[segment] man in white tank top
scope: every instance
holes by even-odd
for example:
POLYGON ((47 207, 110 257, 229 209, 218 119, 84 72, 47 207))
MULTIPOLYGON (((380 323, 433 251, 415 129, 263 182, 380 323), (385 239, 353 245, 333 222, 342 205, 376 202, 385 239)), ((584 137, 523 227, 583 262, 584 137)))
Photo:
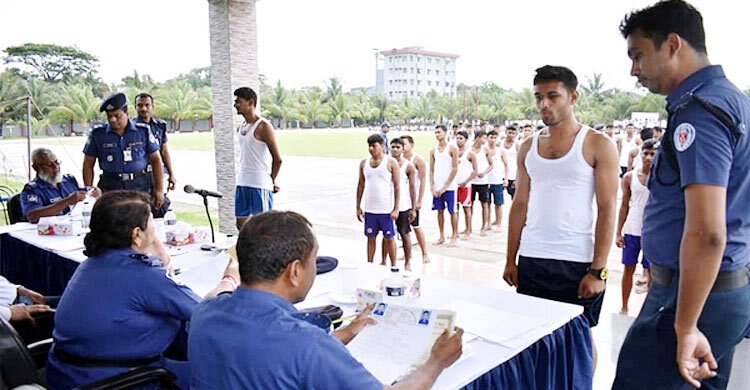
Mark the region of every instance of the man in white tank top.
MULTIPOLYGON (((525 141, 520 148, 516 192, 509 219, 507 260, 503 277, 508 284, 516 286, 519 293, 580 305, 584 307, 584 315, 591 327, 597 324, 603 298, 607 273, 606 264, 614 233, 618 172, 617 152, 614 144, 603 135, 582 125, 576 120, 573 109, 579 98, 576 76, 568 68, 548 65, 538 69, 534 80, 534 94, 537 108, 544 123, 548 126, 525 141), (595 196, 598 213, 595 224, 592 204, 595 196), (521 255, 516 266, 516 254, 521 255)), ((593 349, 594 365, 597 351, 593 349)))
POLYGON ((477 176, 471 181, 472 191, 472 214, 473 212, 473 205, 475 200, 479 201, 481 208, 481 217, 482 223, 480 231, 480 236, 485 236, 490 229, 490 200, 488 176, 494 167, 493 162, 485 147, 487 140, 487 136, 484 131, 479 130, 475 132, 475 137, 471 147, 471 152, 475 155, 477 163, 477 176))
POLYGON ((462 206, 464 212, 466 229, 461 234, 461 238, 465 240, 469 240, 472 230, 471 222, 472 218, 471 181, 476 177, 477 169, 476 157, 466 145, 468 138, 468 134, 464 131, 460 131, 456 138, 456 142, 458 149, 459 161, 456 179, 457 183, 457 193, 458 205, 462 206))
POLYGON ((488 132, 488 141, 486 149, 488 155, 491 159, 493 168, 488 177, 490 201, 494 205, 495 215, 495 221, 491 223, 497 231, 501 230, 502 212, 502 207, 504 203, 504 197, 503 192, 508 183, 506 177, 509 165, 506 154, 503 148, 497 146, 498 133, 494 130, 488 132))
MULTIPOLYGON (((657 147, 657 141, 650 139, 641 145, 641 168, 628 172, 622 178, 622 189, 623 195, 619 213, 616 237, 616 245, 623 249, 622 256, 622 262, 624 269, 622 284, 622 301, 621 314, 628 315, 628 303, 633 283, 633 277, 641 249, 641 236, 644 210, 649 196, 649 191, 647 185, 649 175, 657 147)), ((643 257, 642 262, 647 285, 650 285, 650 267, 647 259, 643 257)))
POLYGON ((255 111, 258 99, 256 94, 250 87, 241 87, 234 91, 235 99, 234 105, 238 113, 244 117, 245 121, 237 130, 237 135, 240 147, 240 161, 237 174, 237 182, 235 196, 235 207, 236 225, 239 230, 246 220, 253 215, 272 209, 273 203, 273 194, 279 191, 279 187, 275 181, 280 169, 282 161, 280 151, 274 133, 273 127, 269 122, 257 115, 255 111))
POLYGON ((414 138, 408 135, 400 136, 403 142, 403 157, 413 164, 417 173, 415 180, 415 184, 417 199, 412 208, 415 212, 414 218, 411 222, 419 246, 422 252, 423 263, 429 263, 429 258, 426 249, 426 243, 424 234, 419 223, 420 215, 420 211, 425 190, 426 176, 426 164, 423 158, 414 152, 414 138))
POLYGON ((458 150, 456 146, 447 142, 447 132, 445 126, 437 125, 434 132, 438 143, 430 152, 430 181, 433 198, 433 205, 432 209, 438 211, 438 224, 440 236, 434 245, 441 245, 445 243, 444 224, 444 210, 447 208, 451 220, 452 234, 448 246, 457 246, 458 217, 456 213, 456 190, 457 188, 456 177, 458 165, 458 150))
MULTIPOLYGON (((411 222, 416 218, 416 213, 412 206, 417 202, 416 191, 416 169, 413 164, 403 157, 403 147, 404 143, 401 138, 396 138, 391 140, 390 155, 398 162, 399 168, 399 188, 400 192, 399 209, 399 213, 396 222, 396 228, 401 238, 403 246, 405 264, 404 265, 404 270, 411 270, 410 262, 411 258, 411 240, 410 236, 411 228, 411 222)), ((385 249, 383 252, 383 262, 385 262, 385 249)))
MULTIPOLYGON (((359 221, 364 223, 364 232, 367 238, 367 256, 368 262, 373 262, 378 232, 383 232, 383 245, 386 249, 391 262, 391 266, 396 266, 395 245, 393 238, 395 234, 394 221, 398 218, 400 194, 398 161, 386 155, 382 137, 378 134, 372 134, 367 139, 370 157, 361 161, 359 168, 359 176, 356 199, 356 214, 359 221), (365 195, 364 210, 361 206, 363 194, 365 195)), ((380 264, 385 266, 385 260, 380 264)))
POLYGON ((622 177, 628 169, 628 160, 630 151, 637 148, 642 142, 635 134, 635 128, 634 124, 630 123, 625 126, 625 135, 624 135, 616 140, 618 152, 621 172, 620 175, 622 177))
POLYGON ((517 174, 518 152, 516 140, 518 135, 517 128, 511 125, 506 128, 504 140, 502 143, 502 147, 506 153, 508 164, 508 169, 506 173, 506 177, 508 182, 506 189, 512 200, 515 194, 515 183, 517 174))

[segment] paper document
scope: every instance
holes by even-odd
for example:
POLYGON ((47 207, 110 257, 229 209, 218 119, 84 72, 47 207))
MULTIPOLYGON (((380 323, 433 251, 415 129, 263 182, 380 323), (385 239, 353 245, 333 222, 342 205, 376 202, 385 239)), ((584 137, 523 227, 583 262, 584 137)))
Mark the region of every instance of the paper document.
POLYGON ((513 348, 513 340, 544 325, 546 321, 541 318, 537 318, 513 313, 485 306, 462 300, 457 300, 441 308, 454 311, 460 315, 460 320, 455 324, 459 327, 463 328, 465 332, 470 333, 488 341, 513 348))
POLYGON ((400 306, 378 302, 371 316, 378 322, 374 325, 367 325, 346 347, 354 357, 364 365, 367 370, 383 383, 388 385, 406 376, 413 370, 423 364, 428 359, 435 340, 447 329, 453 329, 456 315, 454 311, 444 310, 438 310, 400 306))

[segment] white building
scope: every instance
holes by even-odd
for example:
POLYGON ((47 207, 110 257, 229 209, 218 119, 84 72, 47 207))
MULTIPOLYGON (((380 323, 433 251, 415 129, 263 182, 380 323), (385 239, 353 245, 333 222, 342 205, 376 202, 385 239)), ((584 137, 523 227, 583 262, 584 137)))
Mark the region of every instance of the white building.
POLYGON ((395 99, 406 97, 419 97, 432 90, 436 91, 440 95, 449 94, 455 97, 456 89, 456 60, 459 55, 427 51, 419 47, 407 47, 400 49, 395 49, 378 52, 382 57, 382 67, 377 70, 376 79, 378 92, 383 92, 388 98, 395 99))

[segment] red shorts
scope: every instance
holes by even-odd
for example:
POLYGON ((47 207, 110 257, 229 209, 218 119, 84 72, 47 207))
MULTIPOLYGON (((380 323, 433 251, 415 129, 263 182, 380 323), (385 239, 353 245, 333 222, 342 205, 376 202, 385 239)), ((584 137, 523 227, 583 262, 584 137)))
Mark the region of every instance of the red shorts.
POLYGON ((471 192, 472 194, 471 186, 467 186, 458 188, 457 192, 458 198, 458 205, 465 207, 472 207, 472 201, 471 192))

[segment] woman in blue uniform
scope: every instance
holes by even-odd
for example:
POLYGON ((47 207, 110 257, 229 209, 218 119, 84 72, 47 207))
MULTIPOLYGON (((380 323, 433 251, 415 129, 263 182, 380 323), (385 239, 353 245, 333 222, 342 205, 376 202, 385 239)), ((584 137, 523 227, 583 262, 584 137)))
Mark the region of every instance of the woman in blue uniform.
MULTIPOLYGON (((151 213, 150 200, 145 193, 133 191, 113 191, 104 194, 96 203, 92 211, 90 226, 91 232, 85 238, 85 254, 89 257, 77 269, 63 294, 56 312, 53 347, 50 353, 47 371, 50 388, 70 388, 89 383, 124 372, 134 367, 149 365, 165 367, 177 375, 179 384, 187 384, 189 379, 188 362, 164 358, 164 351, 173 343, 201 299, 189 288, 173 280, 168 269, 169 257, 164 247, 157 237, 151 213)), ((233 290, 239 277, 236 266, 230 261, 223 280, 209 295, 233 290)))

